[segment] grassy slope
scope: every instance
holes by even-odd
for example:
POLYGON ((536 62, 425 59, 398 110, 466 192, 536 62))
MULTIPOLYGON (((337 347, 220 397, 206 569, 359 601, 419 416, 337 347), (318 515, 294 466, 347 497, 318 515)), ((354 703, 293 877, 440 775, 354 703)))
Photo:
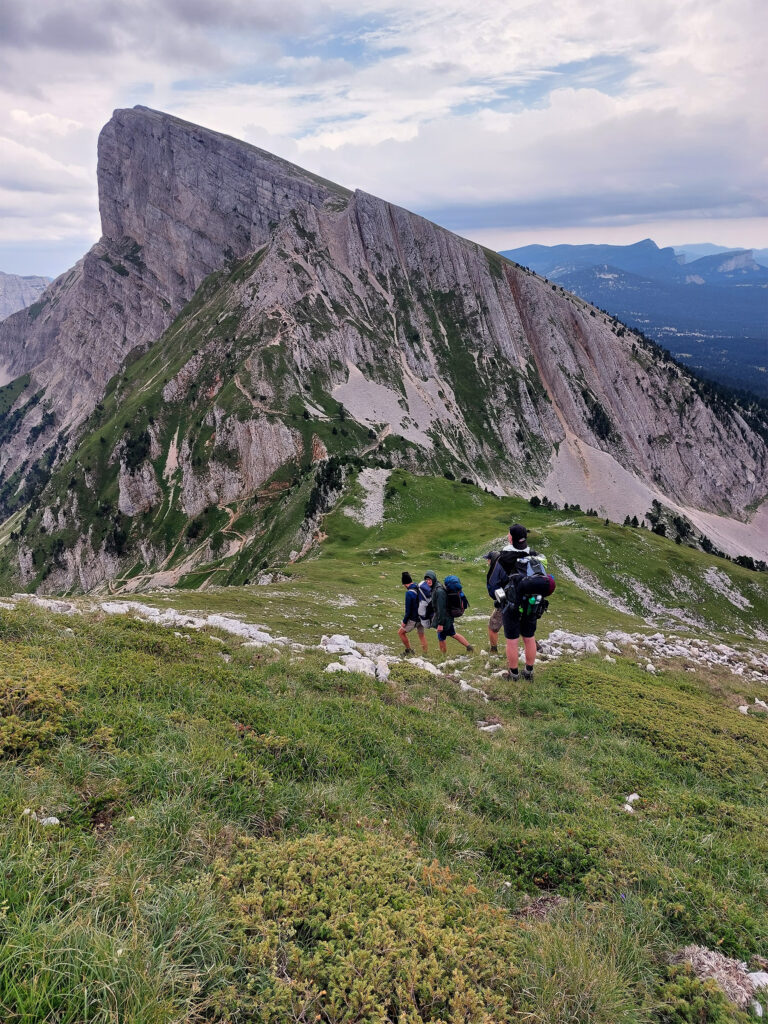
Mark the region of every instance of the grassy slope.
MULTIPOLYGON (((671 664, 655 678, 625 657, 612 666, 595 657, 542 665, 529 688, 486 679, 492 705, 460 692, 455 682, 398 665, 387 684, 360 675, 325 675, 326 655, 248 649, 232 637, 182 636, 137 622, 0 610, 2 656, 0 798, 0 1007, 5 1021, 371 1021, 529 1022, 735 1021, 743 1019, 684 977, 670 978, 664 955, 672 947, 694 940, 742 957, 768 949, 765 803, 766 719, 733 712, 744 681, 671 664), (523 896, 562 896, 565 902, 544 922, 518 915, 523 896), (61 817, 62 826, 47 830, 21 813, 26 807, 61 817), (493 736, 479 732, 475 722, 493 712, 505 728, 493 736), (635 816, 620 809, 627 792, 643 795, 635 816)), ((368 531, 337 511, 325 520, 329 538, 318 557, 295 567, 295 578, 274 587, 155 595, 156 603, 240 612, 302 640, 339 627, 361 638, 377 639, 380 621, 392 636, 400 606, 401 566, 459 569, 477 614, 487 611, 481 564, 473 561, 525 508, 458 485, 395 475, 386 524, 368 531), (336 608, 333 594, 353 594, 359 605, 336 608), (448 564, 442 551, 469 561, 448 564)), ((632 570, 645 582, 699 577, 706 566, 721 566, 766 620, 766 588, 760 577, 641 532, 579 516, 526 510, 535 543, 607 578, 632 570)), ((637 627, 638 620, 601 606, 561 579, 549 622, 576 630, 637 627)), ((732 605, 715 595, 688 599, 723 629, 735 620, 732 605)), ((486 624, 478 618, 461 628, 480 643, 486 624)))
MULTIPOLYGON (((185 610, 198 609, 239 612, 285 635, 318 641, 323 633, 339 629, 358 640, 376 640, 381 623, 391 630, 401 612, 400 573, 405 567, 415 575, 431 567, 440 575, 459 573, 472 605, 462 629, 473 642, 483 643, 485 622, 473 618, 488 611, 483 553, 501 544, 511 522, 522 521, 529 525, 531 546, 551 557, 558 583, 544 632, 556 627, 574 628, 581 632, 646 627, 637 617, 644 610, 635 590, 636 580, 667 609, 678 609, 701 620, 701 629, 729 640, 733 634, 749 636, 768 621, 768 581, 765 576, 641 530, 622 526, 576 512, 533 509, 524 500, 496 497, 470 486, 438 478, 416 477, 399 469, 389 476, 384 523, 368 529, 344 513, 361 499, 352 486, 338 508, 323 521, 326 539, 310 558, 287 569, 288 580, 268 587, 214 588, 203 593, 175 591, 140 596, 141 601, 185 610), (622 600, 635 614, 627 614, 594 599, 557 571, 558 559, 580 575, 585 568, 606 589, 622 600), (750 600, 752 607, 737 611, 729 600, 704 582, 703 573, 712 567, 728 576, 734 587, 750 600), (338 598, 352 596, 358 606, 338 606, 338 598)), ((655 620, 669 629, 680 629, 680 620, 668 613, 655 620)))

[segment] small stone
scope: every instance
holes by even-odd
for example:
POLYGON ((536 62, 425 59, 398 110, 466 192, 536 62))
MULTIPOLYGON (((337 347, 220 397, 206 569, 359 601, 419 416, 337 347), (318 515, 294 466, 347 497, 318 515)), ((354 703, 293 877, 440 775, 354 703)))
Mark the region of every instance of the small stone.
POLYGON ((656 669, 654 665, 649 662, 645 664, 645 669, 648 673, 655 674, 657 670, 656 669))
POLYGON ((633 814, 634 812, 634 808, 631 804, 627 803, 623 804, 623 809, 628 813, 633 814))

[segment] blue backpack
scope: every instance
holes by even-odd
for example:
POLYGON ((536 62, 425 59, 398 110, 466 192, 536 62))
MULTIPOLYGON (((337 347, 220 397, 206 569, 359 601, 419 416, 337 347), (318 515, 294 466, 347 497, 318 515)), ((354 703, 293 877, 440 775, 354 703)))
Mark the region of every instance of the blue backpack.
POLYGON ((462 616, 464 612, 469 606, 468 600, 464 594, 460 579, 454 575, 445 576, 444 585, 446 592, 446 611, 447 615, 454 619, 462 616))

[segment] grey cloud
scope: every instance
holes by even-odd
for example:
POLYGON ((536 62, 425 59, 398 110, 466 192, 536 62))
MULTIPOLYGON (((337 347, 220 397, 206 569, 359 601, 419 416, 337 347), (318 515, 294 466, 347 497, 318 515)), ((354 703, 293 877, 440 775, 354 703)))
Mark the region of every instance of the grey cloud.
POLYGON ((221 27, 282 32, 315 19, 318 10, 302 0, 286 0, 278 5, 271 0, 252 2, 248 0, 162 0, 157 6, 171 16, 173 20, 192 26, 209 28, 221 27))
POLYGON ((101 0, 60 0, 42 0, 33 6, 23 7, 18 0, 0 0, 0 48, 11 50, 39 48, 70 54, 93 53, 109 54, 118 50, 134 49, 138 52, 191 55, 207 41, 207 32, 224 29, 244 33, 262 32, 268 34, 294 32, 318 21, 322 14, 322 8, 312 7, 304 0, 284 0, 279 6, 271 0, 218 0, 138 0, 131 4, 106 6, 101 0), (190 46, 189 37, 197 41, 190 46))
POLYGON ((73 54, 113 52, 118 44, 107 21, 89 15, 88 11, 76 10, 58 10, 45 15, 37 25, 31 39, 34 45, 63 50, 73 54))
POLYGON ((113 22, 111 18, 105 18, 103 10, 92 4, 68 4, 48 5, 47 10, 45 3, 32 7, 23 7, 15 0, 0 0, 0 46, 4 49, 22 50, 37 47, 71 53, 102 52, 112 51, 116 44, 111 30, 113 22))
POLYGON ((604 225, 670 219, 757 217, 768 215, 768 203, 735 190, 729 195, 718 189, 708 192, 679 189, 674 194, 630 193, 615 195, 587 192, 549 199, 545 198, 522 202, 445 204, 438 207, 417 207, 415 212, 452 230, 486 229, 499 227, 558 228, 585 225, 604 225))

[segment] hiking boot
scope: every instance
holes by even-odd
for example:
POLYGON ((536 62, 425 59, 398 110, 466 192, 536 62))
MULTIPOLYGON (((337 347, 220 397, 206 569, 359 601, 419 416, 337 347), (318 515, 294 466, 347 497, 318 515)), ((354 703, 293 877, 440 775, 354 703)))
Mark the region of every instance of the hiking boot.
POLYGON ((498 646, 496 645, 490 645, 489 649, 489 653, 492 654, 498 654, 498 646))
POLYGON ((412 648, 409 647, 404 649, 404 656, 407 657, 413 656, 415 652, 412 648))
POLYGON ((507 669, 503 674, 503 675, 500 677, 506 681, 519 682, 519 671, 507 669))
POLYGON ((522 674, 524 680, 529 681, 533 679, 534 675, 534 671, 532 667, 530 669, 526 666, 522 674))
POLYGON ((467 645, 466 648, 466 652, 469 653, 473 653, 474 649, 475 648, 471 645, 467 645))

